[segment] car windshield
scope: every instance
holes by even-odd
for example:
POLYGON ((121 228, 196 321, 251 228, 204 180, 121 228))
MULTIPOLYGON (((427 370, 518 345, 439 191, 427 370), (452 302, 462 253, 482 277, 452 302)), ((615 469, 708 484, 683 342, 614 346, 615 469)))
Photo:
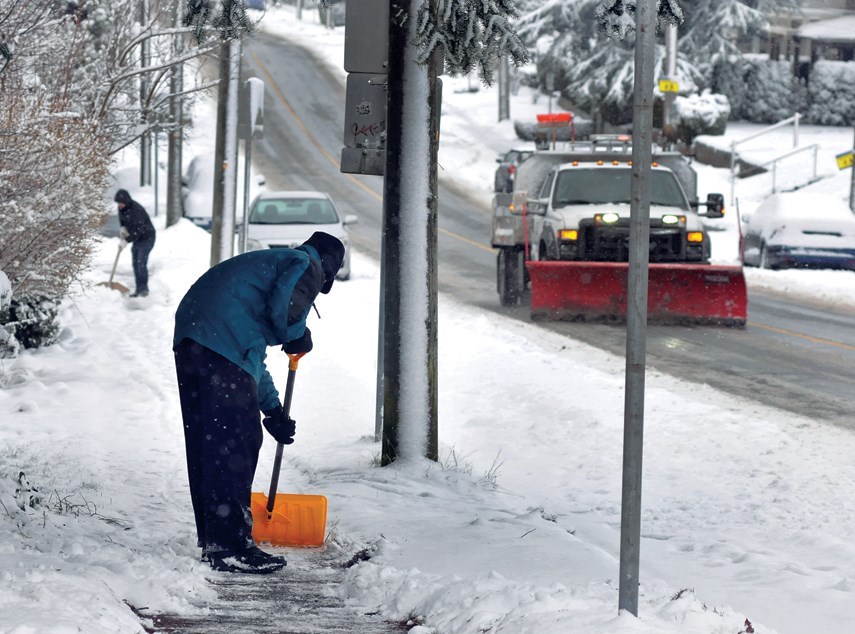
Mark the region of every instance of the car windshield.
MULTIPOLYGON (((630 203, 631 169, 596 169, 574 168, 559 171, 554 196, 554 206, 559 207, 564 205, 579 204, 630 203)), ((678 207, 685 209, 687 205, 685 197, 676 178, 671 172, 652 170, 651 175, 651 204, 678 207)))
POLYGON ((333 224, 339 221, 338 214, 329 200, 316 198, 290 198, 286 199, 260 199, 253 208, 250 217, 250 224, 333 224))

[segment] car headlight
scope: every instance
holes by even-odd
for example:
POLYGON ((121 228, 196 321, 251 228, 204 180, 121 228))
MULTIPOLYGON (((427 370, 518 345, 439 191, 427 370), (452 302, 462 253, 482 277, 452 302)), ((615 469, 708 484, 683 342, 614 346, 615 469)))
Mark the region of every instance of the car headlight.
POLYGON ((265 247, 260 241, 253 239, 247 239, 247 251, 263 250, 265 247))

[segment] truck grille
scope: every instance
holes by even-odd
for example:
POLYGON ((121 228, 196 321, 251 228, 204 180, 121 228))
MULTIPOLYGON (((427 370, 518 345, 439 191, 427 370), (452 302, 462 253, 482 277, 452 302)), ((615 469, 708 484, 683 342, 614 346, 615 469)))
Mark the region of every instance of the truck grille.
MULTIPOLYGON (((599 261, 617 261, 624 262, 629 260, 629 227, 616 226, 612 227, 588 226, 582 230, 582 237, 583 253, 581 259, 599 261)), ((682 233, 678 230, 651 229, 649 262, 654 262, 685 261, 682 245, 682 233)))

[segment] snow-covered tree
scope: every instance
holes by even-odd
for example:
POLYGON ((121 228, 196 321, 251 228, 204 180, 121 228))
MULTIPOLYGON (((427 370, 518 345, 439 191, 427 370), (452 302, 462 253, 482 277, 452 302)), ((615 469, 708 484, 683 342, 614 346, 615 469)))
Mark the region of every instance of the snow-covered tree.
MULTIPOLYGON (((245 0, 182 0, 184 7, 183 25, 192 28, 195 39, 199 42, 205 40, 213 30, 221 40, 227 41, 251 31, 254 26, 246 11, 245 0)), ((323 6, 328 6, 328 0, 318 0, 323 6)))
MULTIPOLYGON (((544 66, 555 73, 557 87, 581 108, 601 111, 607 121, 614 123, 626 122, 631 108, 634 59, 635 0, 522 0, 518 33, 530 47, 550 39, 538 59, 540 78, 544 76, 544 66)), ((678 75, 684 88, 704 88, 710 86, 712 69, 718 61, 739 53, 735 46, 736 39, 759 30, 767 21, 771 11, 796 11, 801 0, 662 0, 658 0, 659 26, 666 22, 679 24, 678 75)), ((664 52, 660 46, 656 53, 660 61, 664 57, 664 52)))
POLYGON ((16 299, 4 315, 17 314, 16 336, 24 346, 28 340, 38 345, 50 339, 50 326, 31 336, 21 337, 22 319, 30 323, 43 314, 50 318, 49 306, 63 297, 85 268, 105 212, 103 198, 111 152, 139 136, 141 113, 153 113, 161 106, 164 76, 174 60, 170 46, 173 30, 161 26, 157 14, 145 25, 136 24, 136 0, 92 1, 85 4, 50 0, 0 0, 0 218, 0 268, 7 274, 16 299), (154 41, 148 69, 139 69, 139 43, 145 39, 154 41), (140 76, 148 76, 150 89, 140 97, 140 76))
POLYGON ((514 0, 425 0, 418 13, 417 39, 416 44, 421 51, 421 61, 426 61, 438 47, 443 50, 446 70, 451 75, 465 75, 476 69, 482 81, 488 85, 492 82, 494 67, 500 58, 507 55, 514 66, 520 66, 529 60, 528 52, 511 23, 518 15, 514 0))
POLYGON ((742 56, 736 45, 738 39, 759 32, 768 24, 770 15, 777 13, 798 12, 802 4, 801 0, 680 0, 685 16, 685 20, 680 30, 679 47, 681 53, 708 79, 715 64, 728 56, 742 56))

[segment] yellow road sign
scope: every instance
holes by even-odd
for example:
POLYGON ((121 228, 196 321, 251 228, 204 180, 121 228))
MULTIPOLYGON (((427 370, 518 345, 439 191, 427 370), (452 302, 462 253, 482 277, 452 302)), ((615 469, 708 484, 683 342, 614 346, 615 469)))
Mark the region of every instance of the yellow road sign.
POLYGON ((660 92, 666 93, 667 92, 679 92, 679 84, 676 80, 664 79, 660 79, 658 84, 660 92))
POLYGON ((855 164, 855 151, 850 151, 836 155, 836 161, 839 169, 841 170, 853 167, 853 164, 855 164))

